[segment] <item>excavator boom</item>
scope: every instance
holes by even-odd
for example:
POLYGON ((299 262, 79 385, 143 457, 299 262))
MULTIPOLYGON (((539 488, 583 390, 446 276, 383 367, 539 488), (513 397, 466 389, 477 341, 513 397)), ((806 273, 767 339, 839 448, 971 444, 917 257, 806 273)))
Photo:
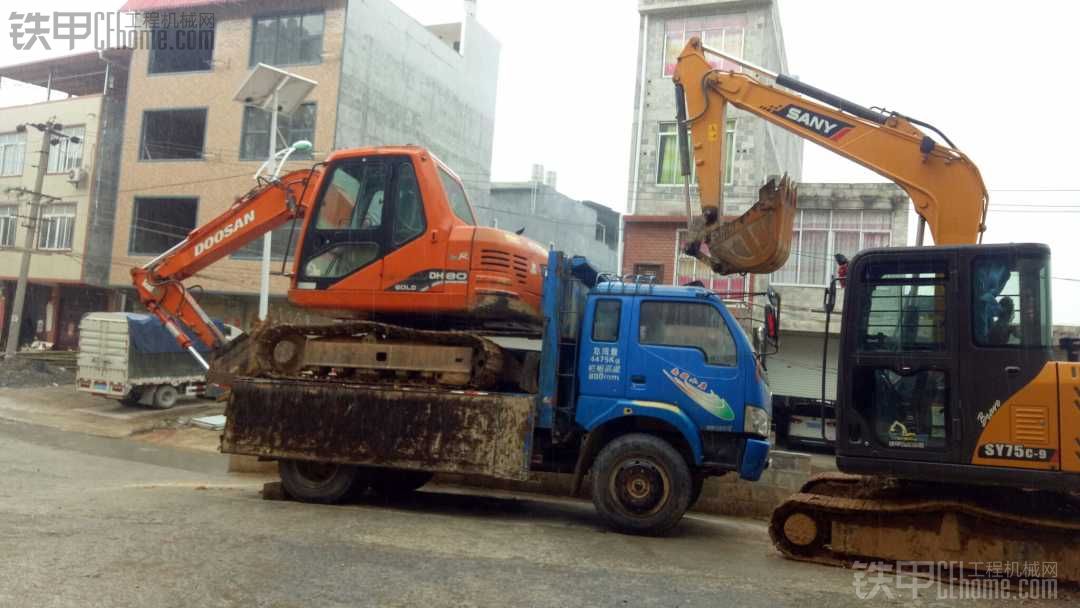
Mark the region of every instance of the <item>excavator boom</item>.
MULTIPOLYGON (((929 228, 936 244, 976 244, 983 231, 988 194, 977 167, 959 150, 936 142, 915 125, 915 121, 895 113, 888 114, 863 107, 780 74, 776 74, 703 46, 698 38, 692 38, 679 57, 674 76, 683 157, 695 163, 702 216, 693 223, 687 251, 721 273, 749 272, 766 273, 779 269, 787 259, 795 208, 795 187, 784 182, 763 188, 759 202, 734 222, 722 223, 725 157, 723 134, 728 104, 737 107, 858 163, 898 184, 910 197, 917 212, 929 228), (716 70, 705 57, 708 51, 775 79, 777 86, 765 84, 750 74, 716 70), (799 95, 780 86, 804 93, 799 95)), ((689 162, 683 162, 684 176, 689 174, 689 162)))

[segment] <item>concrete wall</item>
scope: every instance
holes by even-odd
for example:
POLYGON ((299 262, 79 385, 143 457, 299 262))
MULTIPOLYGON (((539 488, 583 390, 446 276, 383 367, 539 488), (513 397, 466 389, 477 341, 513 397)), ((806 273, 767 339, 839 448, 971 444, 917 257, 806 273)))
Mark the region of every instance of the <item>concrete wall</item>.
MULTIPOLYGON (((110 280, 116 286, 130 285, 130 267, 148 262, 149 257, 128 255, 135 196, 198 197, 196 225, 200 225, 219 215, 238 197, 255 185, 252 177, 262 160, 240 161, 243 105, 232 98, 250 71, 253 18, 258 15, 314 9, 325 11, 322 60, 317 64, 284 66, 288 70, 320 83, 307 98, 317 104, 314 143, 314 160, 322 160, 333 148, 345 18, 344 0, 265 0, 258 3, 221 4, 199 10, 215 12, 216 28, 212 70, 206 71, 163 74, 148 74, 149 50, 135 50, 132 54, 124 131, 124 138, 110 280), (144 111, 174 108, 208 108, 203 160, 139 160, 139 145, 144 111)), ((225 258, 191 281, 202 285, 208 292, 257 293, 259 282, 259 262, 225 258)), ((271 276, 271 292, 284 293, 289 283, 285 277, 271 276)), ((311 161, 292 161, 285 170, 310 167, 311 161)))
MULTIPOLYGON (((685 214, 685 203, 681 185, 656 185, 660 123, 675 121, 674 87, 670 77, 664 75, 665 24, 668 20, 731 14, 745 21, 743 58, 770 69, 787 71, 781 26, 775 4, 768 1, 754 2, 675 0, 643 1, 639 3, 644 44, 639 52, 638 79, 631 149, 631 172, 628 197, 630 213, 646 215, 685 214)), ((738 215, 756 200, 757 190, 768 176, 787 173, 797 180, 801 178, 802 146, 799 138, 743 111, 732 108, 727 115, 736 122, 733 152, 733 174, 725 191, 725 214, 738 215)), ((696 183, 692 195, 696 202, 696 183)))
MULTIPOLYGON (((125 132, 124 123, 126 105, 125 100, 126 88, 111 88, 103 100, 101 109, 100 132, 95 151, 94 172, 87 177, 92 185, 90 216, 87 229, 89 235, 84 262, 84 277, 88 284, 103 286, 108 284, 111 265, 112 248, 115 235, 115 219, 120 176, 119 172, 125 132)), ((126 72, 123 76, 126 81, 126 72)))
POLYGON ((541 182, 492 183, 489 205, 475 206, 479 223, 489 226, 497 225, 501 229, 512 231, 524 228, 524 235, 546 247, 550 246, 572 255, 585 255, 599 271, 615 272, 617 264, 615 242, 609 238, 606 243, 596 239, 596 225, 599 220, 597 208, 569 198, 541 182))
MULTIPOLYGON (((85 126, 82 166, 87 169, 88 178, 76 185, 68 182, 66 173, 47 174, 42 187, 43 193, 60 199, 64 203, 76 203, 76 218, 71 250, 62 251, 36 251, 31 259, 30 279, 53 282, 83 283, 83 261, 90 241, 88 229, 91 206, 92 177, 96 169, 96 151, 101 142, 99 119, 102 115, 102 95, 87 95, 81 97, 0 109, 0 133, 14 132, 17 124, 44 122, 52 118, 63 125, 85 126)), ((40 131, 30 128, 27 132, 22 174, 17 176, 0 177, 0 205, 18 204, 18 214, 28 218, 30 211, 29 198, 18 199, 15 193, 6 193, 5 189, 20 187, 30 191, 34 190, 38 153, 42 143, 40 131)), ((21 220, 17 223, 15 249, 0 249, 0 279, 15 279, 18 275, 26 230, 21 220)))
POLYGON ((411 143, 428 147, 461 177, 474 205, 486 205, 490 180, 499 44, 474 18, 466 17, 463 52, 458 53, 426 28, 401 11, 390 0, 349 0, 342 63, 341 88, 335 132, 335 146, 342 147, 411 143))

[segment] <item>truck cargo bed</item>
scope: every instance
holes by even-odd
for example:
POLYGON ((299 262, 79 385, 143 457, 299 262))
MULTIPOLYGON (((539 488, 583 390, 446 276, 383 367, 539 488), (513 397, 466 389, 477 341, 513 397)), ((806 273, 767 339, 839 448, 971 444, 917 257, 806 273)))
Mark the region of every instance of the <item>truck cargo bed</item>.
POLYGON ((475 474, 518 480, 527 479, 533 430, 535 396, 515 393, 495 393, 378 386, 315 380, 237 378, 232 384, 232 393, 226 409, 227 420, 220 451, 227 453, 442 472, 475 474))

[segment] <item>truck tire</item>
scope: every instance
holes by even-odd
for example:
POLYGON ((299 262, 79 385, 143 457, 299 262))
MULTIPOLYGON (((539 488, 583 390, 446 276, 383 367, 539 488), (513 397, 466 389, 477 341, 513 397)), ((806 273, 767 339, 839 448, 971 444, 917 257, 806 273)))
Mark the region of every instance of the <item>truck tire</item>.
POLYGON ((179 392, 177 388, 171 385, 164 384, 158 386, 154 393, 153 400, 153 407, 160 409, 169 409, 175 406, 179 396, 179 392))
POLYGON ((596 510, 613 529, 624 533, 648 535, 660 535, 676 525, 690 505, 693 489, 693 480, 689 467, 680 453, 666 441, 653 435, 635 433, 618 437, 605 446, 598 455, 592 467, 592 497, 596 510))
POLYGON ((371 473, 370 486, 375 494, 388 497, 401 496, 418 490, 432 479, 435 474, 424 471, 388 469, 373 469, 371 473))
POLYGON ((312 461, 294 460, 283 460, 278 464, 283 486, 288 495, 303 502, 330 504, 339 502, 349 494, 357 478, 357 472, 354 466, 312 461))

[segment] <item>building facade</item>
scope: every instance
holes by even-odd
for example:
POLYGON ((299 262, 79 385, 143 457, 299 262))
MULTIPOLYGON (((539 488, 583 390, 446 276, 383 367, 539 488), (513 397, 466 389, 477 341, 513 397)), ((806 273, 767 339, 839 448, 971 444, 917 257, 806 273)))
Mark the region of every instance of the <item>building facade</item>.
POLYGON ((523 182, 496 182, 491 185, 490 197, 487 205, 476 205, 478 221, 482 224, 510 231, 523 230, 522 234, 546 247, 562 251, 571 255, 584 255, 598 271, 615 273, 617 266, 617 239, 620 213, 598 203, 574 200, 557 191, 554 186, 540 181, 523 182))
MULTIPOLYGON (((165 44, 133 50, 120 183, 109 283, 122 289, 130 284, 129 272, 180 241, 192 229, 219 215, 238 197, 255 185, 251 177, 267 156, 271 137, 269 112, 232 100, 255 64, 267 63, 319 83, 294 113, 279 118, 276 148, 301 140, 313 142, 310 155, 294 155, 286 170, 306 168, 340 148, 395 144, 425 145, 460 174, 474 200, 487 200, 499 45, 469 13, 456 30, 446 23, 433 32, 403 13, 389 0, 183 0, 163 9, 157 0, 130 0, 123 10, 142 12, 148 28, 172 41, 178 28, 152 24, 165 14, 198 13, 197 46, 165 44)), ((191 279, 205 290, 201 301, 212 315, 245 328, 256 315, 262 240, 228 257, 191 279)), ((300 315, 284 301, 289 279, 275 274, 271 282, 271 315, 285 319, 300 315)), ((286 225, 273 234, 274 270, 296 248, 292 225, 286 225)))
POLYGON ((26 89, 40 94, 41 102, 0 108, 0 336, 16 335, 21 346, 37 341, 61 350, 77 347, 79 319, 86 312, 105 309, 109 304, 107 291, 119 164, 118 159, 123 137, 124 103, 129 52, 112 51, 101 55, 94 52, 0 68, 0 78, 41 87, 26 89), (35 237, 30 246, 29 282, 19 327, 11 327, 12 306, 29 224, 35 226, 35 237), (50 147, 41 194, 46 196, 36 208, 32 202, 38 166, 38 153, 44 145, 50 147), (40 131, 28 125, 51 121, 62 126, 62 134, 79 139, 55 138, 44 140, 40 131))
MULTIPOLYGON (((735 292, 752 289, 753 281, 738 277, 716 277, 706 266, 680 253, 686 233, 686 204, 678 168, 673 75, 677 56, 691 37, 698 36, 707 44, 776 71, 787 71, 783 36, 776 4, 770 0, 681 0, 640 0, 639 7, 640 18, 638 72, 632 136, 628 206, 624 230, 622 272, 628 274, 653 274, 660 283, 679 284, 698 279, 715 290, 735 292)), ((736 217, 756 201, 758 188, 770 177, 787 173, 797 180, 801 177, 802 151, 800 139, 739 109, 730 110, 726 127, 725 216, 736 217)), ((693 184, 691 195, 697 205, 697 186, 693 184)), ((717 67, 732 67, 717 61, 717 67)))

